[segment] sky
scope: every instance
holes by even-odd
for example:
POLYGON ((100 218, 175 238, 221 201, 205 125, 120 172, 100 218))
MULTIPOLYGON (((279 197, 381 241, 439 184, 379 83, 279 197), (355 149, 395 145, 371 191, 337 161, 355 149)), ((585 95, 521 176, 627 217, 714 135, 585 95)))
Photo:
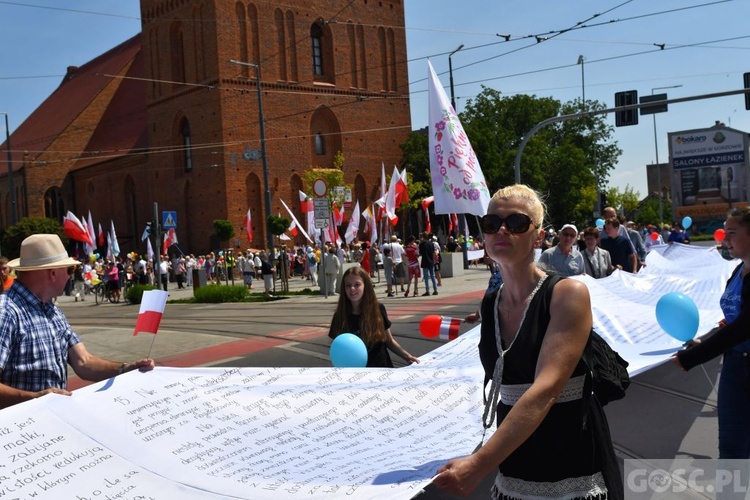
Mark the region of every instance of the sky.
MULTIPOLYGON (((615 91, 637 90, 639 96, 666 92, 671 99, 742 89, 744 72, 750 72, 750 0, 526 0, 520 3, 494 0, 404 0, 412 124, 414 130, 427 126, 427 59, 431 62, 449 95, 448 55, 463 45, 452 57, 454 91, 459 111, 486 86, 506 95, 529 94, 567 102, 584 97, 613 107, 615 91)), ((8 113, 11 132, 56 89, 68 66, 80 66, 140 32, 140 4, 134 0, 0 1, 0 47, 0 111, 8 113)), ((642 196, 647 195, 646 164, 668 158, 667 133, 711 127, 718 120, 737 130, 750 131, 750 111, 745 110, 743 95, 672 104, 667 113, 655 115, 656 135, 653 116, 641 116, 639 125, 616 128, 612 138, 624 152, 608 180, 609 187, 632 188, 642 196)), ((350 10, 366 0, 353 1, 350 10)), ((613 113, 605 121, 614 125, 613 113)))

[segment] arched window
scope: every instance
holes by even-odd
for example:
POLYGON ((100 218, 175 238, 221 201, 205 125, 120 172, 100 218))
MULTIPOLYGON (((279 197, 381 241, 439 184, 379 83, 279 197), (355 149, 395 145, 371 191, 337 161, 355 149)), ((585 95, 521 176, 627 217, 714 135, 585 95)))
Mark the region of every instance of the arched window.
POLYGON ((312 25, 310 36, 311 36, 312 52, 312 63, 313 75, 317 76, 321 76, 324 74, 323 69, 323 33, 319 24, 316 23, 312 25))
POLYGON ((52 187, 47 190, 45 194, 44 201, 45 217, 57 220, 62 220, 62 218, 66 213, 60 188, 56 187, 52 187))
MULTIPOLYGON (((184 52, 184 41, 183 28, 181 22, 177 21, 171 26, 170 37, 172 71, 172 77, 175 82, 186 82, 186 78, 184 52)), ((177 85, 175 89, 179 88, 177 85)))
MULTIPOLYGON (((248 48, 247 25, 244 5, 240 2, 238 2, 235 7, 238 25, 239 56, 239 61, 246 62, 248 61, 248 48)), ((245 65, 239 65, 240 72, 243 77, 247 77, 249 74, 249 67, 245 65)))
POLYGON ((325 142, 325 138, 319 131, 315 136, 315 155, 325 155, 326 153, 325 142))
POLYGON ((192 149, 192 143, 190 125, 187 118, 182 118, 180 125, 180 137, 182 149, 182 153, 181 157, 183 170, 187 173, 192 172, 193 168, 192 149))

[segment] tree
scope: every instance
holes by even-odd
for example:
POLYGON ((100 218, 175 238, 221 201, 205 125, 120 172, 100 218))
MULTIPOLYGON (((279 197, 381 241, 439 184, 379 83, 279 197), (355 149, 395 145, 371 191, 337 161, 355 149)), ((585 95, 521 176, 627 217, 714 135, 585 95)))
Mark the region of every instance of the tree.
POLYGON ((637 208, 640 202, 640 196, 639 192, 635 191, 633 187, 628 184, 622 191, 618 188, 614 187, 607 189, 607 205, 615 208, 618 212, 625 213, 631 213, 637 208))
POLYGON ((11 259, 19 258, 21 244, 24 239, 29 236, 35 234, 58 234, 65 245, 68 243, 68 239, 64 234, 63 227, 57 220, 39 217, 24 217, 13 226, 8 227, 4 232, 2 238, 2 247, 3 255, 11 259))
POLYGON ((285 233, 291 224, 291 222, 287 217, 272 215, 267 216, 267 224, 270 232, 275 236, 279 236, 285 233))
MULTIPOLYGON (((590 220, 596 199, 596 187, 605 188, 608 174, 614 166, 621 151, 611 139, 615 127, 606 124, 603 116, 593 116, 549 125, 539 130, 527 143, 521 159, 521 181, 544 194, 549 208, 549 221, 555 228, 570 222, 583 223, 590 220)), ((477 97, 468 101, 460 119, 475 152, 491 192, 515 182, 515 157, 522 138, 539 122, 552 117, 577 113, 582 109, 591 110, 605 109, 605 104, 594 101, 562 103, 553 99, 526 95, 504 96, 497 90, 484 88, 477 97)), ((402 146, 405 163, 414 164, 411 173, 428 183, 425 191, 430 190, 429 164, 419 153, 420 139, 413 134, 402 146)), ((428 153, 425 139, 422 151, 428 153)))
POLYGON ((230 221, 226 220, 219 219, 213 221, 214 234, 220 242, 224 242, 229 240, 235 236, 235 231, 234 227, 230 221))

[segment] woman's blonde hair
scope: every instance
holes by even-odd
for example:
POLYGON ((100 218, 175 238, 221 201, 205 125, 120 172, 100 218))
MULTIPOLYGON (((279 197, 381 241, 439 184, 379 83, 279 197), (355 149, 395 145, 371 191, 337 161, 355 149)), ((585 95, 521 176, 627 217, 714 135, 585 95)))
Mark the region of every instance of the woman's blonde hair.
POLYGON ((345 281, 348 276, 355 275, 363 281, 364 287, 360 308, 359 334, 366 346, 370 347, 378 342, 385 342, 386 338, 384 322, 373 284, 368 273, 361 266, 355 266, 348 269, 343 275, 341 282, 338 305, 332 321, 332 332, 333 336, 343 333, 355 333, 349 331, 348 319, 352 312, 352 305, 346 293, 345 281))
POLYGON ((546 211, 546 207, 539 193, 526 185, 520 184, 514 184, 500 189, 495 192, 490 201, 490 205, 499 201, 516 201, 522 203, 527 207, 529 216, 532 220, 534 226, 537 231, 543 227, 544 219, 546 211))

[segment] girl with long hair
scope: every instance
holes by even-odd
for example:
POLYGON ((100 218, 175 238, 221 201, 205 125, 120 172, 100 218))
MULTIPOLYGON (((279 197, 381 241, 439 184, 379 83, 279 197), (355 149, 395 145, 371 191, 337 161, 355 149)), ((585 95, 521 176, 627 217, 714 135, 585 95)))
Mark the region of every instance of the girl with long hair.
POLYGON ((344 273, 341 286, 338 305, 333 317, 329 331, 329 337, 333 339, 343 333, 352 333, 362 339, 368 351, 368 358, 367 367, 394 367, 390 357, 389 350, 396 354, 409 364, 420 361, 408 352, 394 339, 390 328, 391 324, 384 306, 378 302, 374 288, 368 272, 358 265, 350 268, 344 273))

